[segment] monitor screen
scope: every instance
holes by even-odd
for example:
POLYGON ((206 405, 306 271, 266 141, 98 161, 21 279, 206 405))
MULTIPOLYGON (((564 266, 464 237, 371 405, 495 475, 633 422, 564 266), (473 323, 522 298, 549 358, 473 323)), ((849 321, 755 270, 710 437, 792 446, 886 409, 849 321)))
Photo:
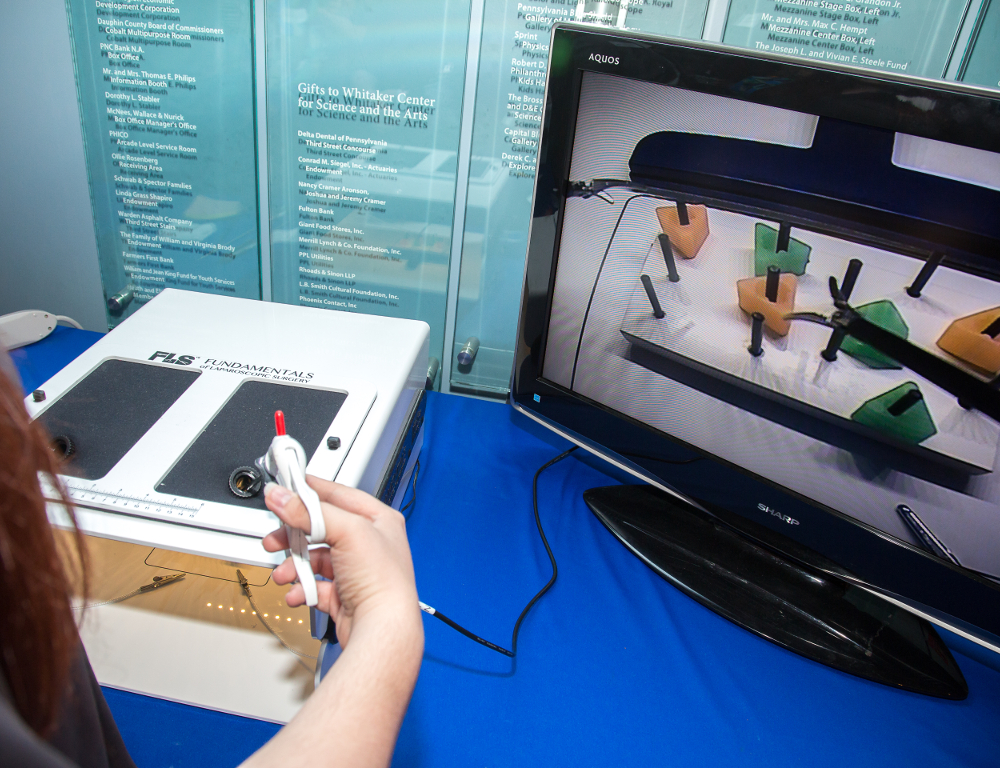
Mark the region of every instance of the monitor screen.
POLYGON ((986 91, 827 67, 682 41, 667 41, 567 28, 555 30, 513 395, 514 405, 662 487, 757 523, 819 552, 862 583, 995 643, 1000 623, 1000 409, 1000 98, 986 91))

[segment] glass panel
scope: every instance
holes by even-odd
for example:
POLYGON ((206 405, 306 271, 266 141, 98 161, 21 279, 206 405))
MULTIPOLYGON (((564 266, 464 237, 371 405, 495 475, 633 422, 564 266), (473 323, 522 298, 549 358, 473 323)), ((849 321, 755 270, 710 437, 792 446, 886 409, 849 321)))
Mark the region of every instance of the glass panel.
POLYGON ((270 184, 272 283, 274 301, 423 320, 431 325, 431 356, 440 356, 442 350, 470 0, 388 0, 376 3, 335 2, 314 0, 271 0, 267 1, 268 141, 270 184))
POLYGON ((982 8, 978 22, 967 50, 966 56, 959 79, 969 83, 995 88, 1000 87, 1000 3, 993 0, 986 0, 982 8))
POLYGON ((787 3, 780 0, 732 0, 723 37, 724 43, 765 51, 934 78, 943 77, 969 5, 969 0, 839 0, 787 3))
POLYGON ((474 123, 455 339, 451 385, 459 390, 503 394, 508 389, 524 267, 537 144, 544 95, 550 26, 556 21, 580 20, 653 33, 699 38, 703 31, 709 0, 693 0, 656 3, 538 1, 528 4, 505 0, 486 0, 474 123), (466 352, 479 345, 470 364, 466 352))
POLYGON ((102 279, 108 306, 109 326, 113 326, 167 286, 260 299, 260 264, 258 251, 251 6, 249 0, 150 0, 146 3, 67 3, 73 41, 82 121, 102 279))

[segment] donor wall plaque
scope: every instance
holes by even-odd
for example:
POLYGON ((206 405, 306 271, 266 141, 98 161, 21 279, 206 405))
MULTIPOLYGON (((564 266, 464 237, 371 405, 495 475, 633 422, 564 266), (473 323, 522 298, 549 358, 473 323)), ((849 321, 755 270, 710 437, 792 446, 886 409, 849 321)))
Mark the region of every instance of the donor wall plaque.
POLYGON ((970 5, 969 0, 733 0, 730 6, 723 39, 725 43, 765 52, 777 53, 828 62, 936 78, 943 77, 954 52, 956 41, 970 5))
POLYGON ((68 2, 96 236, 110 327, 167 287, 260 299, 260 265, 257 236, 257 200, 251 11, 250 0, 143 0, 139 2, 68 2))

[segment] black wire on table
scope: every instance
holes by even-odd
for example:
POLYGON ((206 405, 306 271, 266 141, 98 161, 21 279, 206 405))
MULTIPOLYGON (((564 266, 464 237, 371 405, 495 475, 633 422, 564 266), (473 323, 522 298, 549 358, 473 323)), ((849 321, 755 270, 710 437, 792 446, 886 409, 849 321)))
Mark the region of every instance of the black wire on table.
POLYGON ((533 606, 555 583, 558 575, 557 563, 546 537, 540 519, 538 504, 538 492, 537 488, 539 477, 543 471, 562 460, 576 450, 578 446, 573 446, 541 466, 535 473, 532 486, 533 508, 536 525, 552 567, 552 574, 550 579, 527 604, 517 619, 512 633, 511 650, 507 650, 476 635, 429 606, 422 608, 425 612, 437 618, 470 639, 508 657, 516 657, 519 633, 522 623, 533 606))

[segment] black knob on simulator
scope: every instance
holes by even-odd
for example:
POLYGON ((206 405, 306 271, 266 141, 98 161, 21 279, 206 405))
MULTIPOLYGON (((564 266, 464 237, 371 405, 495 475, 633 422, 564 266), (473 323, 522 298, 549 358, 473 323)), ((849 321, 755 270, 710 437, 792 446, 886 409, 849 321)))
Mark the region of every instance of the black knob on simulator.
POLYGON ((679 282, 680 278, 676 269, 675 259, 669 237, 664 233, 658 234, 658 239, 664 258, 670 282, 679 282))
POLYGON ((747 350, 753 357, 760 357, 763 353, 762 343, 763 335, 764 315, 759 312, 754 312, 751 316, 752 321, 751 336, 751 343, 747 350))
POLYGON ((923 289, 936 269, 944 260, 944 255, 940 253, 934 253, 924 264, 913 283, 906 290, 907 294, 912 297, 916 298, 920 297, 923 289))
POLYGON ((71 438, 67 435, 57 435, 52 438, 50 445, 51 448, 56 455, 57 459, 67 459, 75 453, 76 447, 71 438))
POLYGON ((653 315, 658 319, 664 318, 665 314, 660 305, 650 278, 647 274, 642 274, 640 279, 653 310, 653 315))
POLYGON ((240 498, 250 498, 259 494, 263 483, 263 478, 261 472, 256 467, 248 466, 240 466, 233 470, 229 478, 229 489, 236 496, 240 498))

